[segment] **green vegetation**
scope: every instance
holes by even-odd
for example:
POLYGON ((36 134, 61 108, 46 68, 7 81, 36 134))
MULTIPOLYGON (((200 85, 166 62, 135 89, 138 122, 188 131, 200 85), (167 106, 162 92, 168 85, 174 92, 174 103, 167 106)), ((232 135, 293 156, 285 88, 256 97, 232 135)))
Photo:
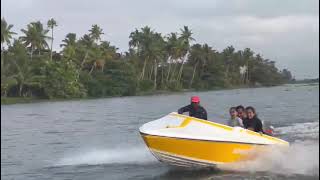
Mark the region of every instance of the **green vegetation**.
POLYGON ((275 62, 264 58, 260 54, 256 54, 249 48, 236 51, 232 45, 220 52, 214 49, 207 44, 201 44, 195 43, 192 31, 185 25, 178 33, 174 32, 166 35, 156 32, 147 26, 133 31, 129 36, 129 51, 120 54, 117 48, 101 38, 103 31, 98 25, 92 25, 88 33, 79 38, 75 33, 69 33, 61 43, 61 52, 53 51, 54 33, 58 24, 53 18, 49 20, 46 27, 39 21, 30 23, 26 28, 21 30, 23 36, 12 38, 17 33, 12 31, 13 25, 9 25, 2 17, 1 24, 1 93, 2 103, 14 96, 23 99, 53 99, 120 96, 126 96, 140 94, 149 94, 153 92, 178 91, 187 89, 208 90, 224 88, 277 85, 291 81, 292 77, 290 71, 286 70, 279 71, 275 66, 275 62))
POLYGON ((315 78, 313 79, 308 79, 296 80, 294 79, 288 83, 292 84, 306 84, 315 83, 319 83, 319 78, 315 78))

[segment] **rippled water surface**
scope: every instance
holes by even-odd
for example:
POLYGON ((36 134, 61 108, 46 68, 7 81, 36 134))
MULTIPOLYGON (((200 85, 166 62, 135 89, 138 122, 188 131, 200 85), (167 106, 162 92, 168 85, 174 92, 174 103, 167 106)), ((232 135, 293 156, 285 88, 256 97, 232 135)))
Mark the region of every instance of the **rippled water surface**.
POLYGON ((1 179, 27 180, 32 179, 91 179, 183 179, 319 179, 319 85, 288 85, 279 87, 265 88, 216 91, 193 93, 182 93, 166 95, 114 98, 91 100, 8 105, 1 105, 1 179), (255 106, 261 119, 271 121, 276 128, 277 135, 291 143, 290 152, 273 151, 263 156, 258 160, 230 168, 223 167, 219 170, 194 170, 178 169, 162 164, 155 160, 146 148, 138 132, 138 128, 144 123, 158 118, 176 110, 181 106, 187 104, 190 96, 196 94, 202 99, 202 105, 207 109, 209 119, 222 123, 226 122, 228 107, 240 104, 255 106))

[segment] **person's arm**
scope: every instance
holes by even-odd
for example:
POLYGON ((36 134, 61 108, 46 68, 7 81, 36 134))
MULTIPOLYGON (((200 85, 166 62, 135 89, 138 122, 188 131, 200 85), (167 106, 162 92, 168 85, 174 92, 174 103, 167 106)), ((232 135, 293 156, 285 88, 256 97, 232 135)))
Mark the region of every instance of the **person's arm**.
POLYGON ((242 118, 243 128, 247 129, 248 127, 247 122, 244 118, 243 120, 242 118))
POLYGON ((207 120, 207 113, 205 109, 203 107, 203 119, 207 120))
POLYGON ((262 123, 260 119, 256 119, 257 123, 256 121, 256 127, 255 128, 256 132, 264 132, 263 129, 262 123))
POLYGON ((184 114, 182 113, 190 111, 190 105, 188 105, 183 107, 179 109, 178 110, 178 114, 184 114))
POLYGON ((237 118, 239 123, 240 127, 244 127, 243 120, 241 118, 237 118))

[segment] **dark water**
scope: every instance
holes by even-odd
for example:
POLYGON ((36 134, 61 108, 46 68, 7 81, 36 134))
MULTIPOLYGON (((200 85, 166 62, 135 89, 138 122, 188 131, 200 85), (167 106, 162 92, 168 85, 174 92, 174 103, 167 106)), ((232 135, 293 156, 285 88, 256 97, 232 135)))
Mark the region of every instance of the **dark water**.
POLYGON ((18 180, 41 179, 91 179, 196 179, 319 179, 319 85, 291 85, 269 88, 231 90, 208 92, 136 97, 112 98, 108 99, 22 104, 1 106, 1 178, 18 180), (261 119, 271 121, 280 137, 291 142, 290 151, 284 154, 271 153, 262 160, 243 165, 234 169, 208 170, 190 170, 173 168, 157 162, 148 151, 138 133, 139 126, 146 122, 156 119, 167 114, 188 103, 189 97, 195 93, 201 97, 203 106, 207 108, 209 118, 215 121, 224 123, 228 116, 227 111, 230 106, 241 104, 255 106, 261 119))

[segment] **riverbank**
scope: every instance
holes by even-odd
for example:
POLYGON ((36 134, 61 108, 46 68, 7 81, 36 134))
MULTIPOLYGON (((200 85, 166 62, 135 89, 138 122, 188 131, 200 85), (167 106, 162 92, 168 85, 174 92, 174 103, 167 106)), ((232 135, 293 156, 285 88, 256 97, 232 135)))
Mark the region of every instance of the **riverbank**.
MULTIPOLYGON (((125 97, 123 96, 109 96, 105 97, 95 97, 75 98, 70 98, 50 99, 42 99, 34 97, 1 97, 1 105, 21 104, 26 103, 48 102, 66 101, 75 100, 83 100, 88 99, 86 100, 93 99, 105 98, 120 97, 125 97)), ((217 91, 222 90, 245 89, 250 88, 251 88, 272 87, 270 86, 233 86, 235 87, 230 87, 226 88, 218 87, 210 89, 196 90, 198 89, 184 89, 175 91, 163 90, 150 91, 138 92, 134 95, 132 96, 141 96, 162 95, 166 95, 178 93, 193 92, 217 91)))
POLYGON ((41 99, 34 97, 1 97, 1 105, 7 105, 16 104, 31 103, 42 102, 46 102, 53 101, 51 102, 57 101, 61 101, 70 100, 72 99, 41 99))

